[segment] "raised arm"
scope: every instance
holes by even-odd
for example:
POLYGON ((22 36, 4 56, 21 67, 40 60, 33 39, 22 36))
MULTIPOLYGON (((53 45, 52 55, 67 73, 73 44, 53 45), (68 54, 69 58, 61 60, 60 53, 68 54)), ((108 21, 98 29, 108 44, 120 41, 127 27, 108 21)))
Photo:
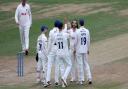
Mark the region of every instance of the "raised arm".
POLYGON ((20 25, 19 24, 19 7, 17 7, 15 13, 15 20, 16 24, 20 25))
POLYGON ((32 25, 32 18, 31 7, 29 6, 28 5, 29 9, 29 15, 30 21, 30 25, 32 25))

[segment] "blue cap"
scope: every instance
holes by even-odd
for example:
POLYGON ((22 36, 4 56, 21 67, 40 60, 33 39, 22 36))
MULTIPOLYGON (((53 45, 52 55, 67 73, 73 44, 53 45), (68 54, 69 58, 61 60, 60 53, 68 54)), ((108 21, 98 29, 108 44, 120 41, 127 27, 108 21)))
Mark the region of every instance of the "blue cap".
POLYGON ((41 32, 46 31, 44 30, 48 30, 48 27, 44 25, 42 25, 41 28, 41 32))
POLYGON ((56 20, 54 23, 54 26, 57 27, 58 27, 58 25, 61 21, 60 20, 56 20))
POLYGON ((83 26, 84 26, 84 19, 80 19, 79 22, 80 25, 83 26))

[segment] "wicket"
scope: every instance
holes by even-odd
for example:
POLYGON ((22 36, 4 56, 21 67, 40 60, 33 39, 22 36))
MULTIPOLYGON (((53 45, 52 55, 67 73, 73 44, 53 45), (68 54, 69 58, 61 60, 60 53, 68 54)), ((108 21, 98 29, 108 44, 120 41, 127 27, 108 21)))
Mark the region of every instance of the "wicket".
POLYGON ((17 71, 18 77, 23 77, 24 75, 24 53, 23 52, 19 52, 17 55, 17 71))

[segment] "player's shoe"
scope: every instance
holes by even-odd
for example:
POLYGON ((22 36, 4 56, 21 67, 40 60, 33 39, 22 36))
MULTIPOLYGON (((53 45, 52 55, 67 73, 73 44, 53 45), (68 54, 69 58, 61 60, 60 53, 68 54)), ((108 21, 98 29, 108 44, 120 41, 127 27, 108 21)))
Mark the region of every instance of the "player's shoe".
POLYGON ((66 80, 62 78, 61 80, 63 85, 64 84, 66 88, 68 86, 66 80))
POLYGON ((78 83, 81 85, 83 85, 83 82, 81 81, 78 83))
POLYGON ((70 82, 75 82, 76 80, 72 78, 71 78, 70 82))
POLYGON ((62 81, 62 88, 65 88, 66 87, 62 81))
POLYGON ((87 84, 91 85, 92 84, 92 80, 88 80, 87 83, 87 84))
POLYGON ((59 84, 57 81, 55 84, 56 87, 60 85, 59 84))
POLYGON ((41 80, 41 83, 44 85, 46 81, 45 80, 41 80))
POLYGON ((27 49, 25 52, 25 55, 29 55, 27 54, 29 53, 27 49))
POLYGON ((92 83, 92 81, 89 81, 88 84, 91 85, 92 83))
POLYGON ((44 88, 45 88, 51 85, 50 81, 48 81, 45 85, 44 83, 44 88))

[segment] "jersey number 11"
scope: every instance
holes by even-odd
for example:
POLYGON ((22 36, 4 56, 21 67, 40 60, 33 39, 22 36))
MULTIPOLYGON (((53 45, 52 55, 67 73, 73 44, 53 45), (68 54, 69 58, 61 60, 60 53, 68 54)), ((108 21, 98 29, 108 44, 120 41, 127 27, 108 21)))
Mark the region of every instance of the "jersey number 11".
POLYGON ((59 48, 59 49, 63 49, 63 42, 58 42, 59 48))

